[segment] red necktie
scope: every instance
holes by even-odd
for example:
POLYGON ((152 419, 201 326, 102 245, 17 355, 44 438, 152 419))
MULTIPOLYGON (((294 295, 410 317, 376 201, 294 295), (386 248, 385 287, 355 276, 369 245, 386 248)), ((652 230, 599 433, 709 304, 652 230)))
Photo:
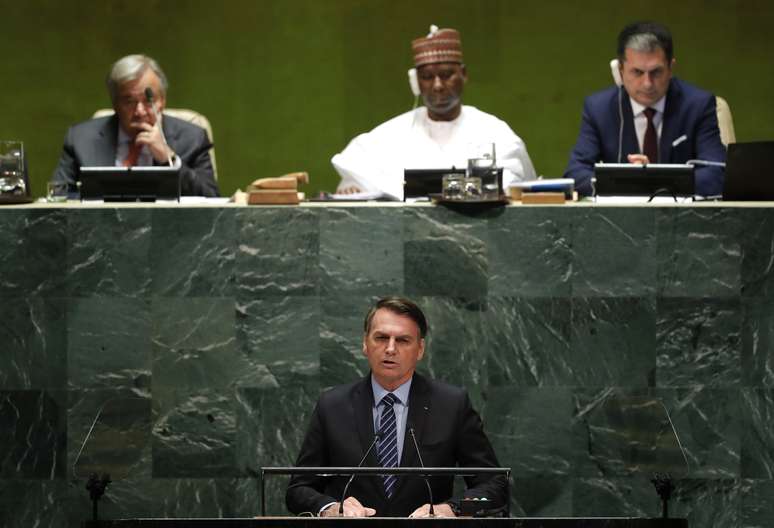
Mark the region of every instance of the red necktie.
POLYGON ((645 108, 643 111, 647 119, 647 126, 644 137, 643 146, 643 152, 648 158, 649 163, 658 163, 658 140, 656 130, 653 122, 653 118, 656 112, 656 110, 652 108, 645 108))
POLYGON ((124 167, 128 167, 135 166, 139 157, 140 153, 142 149, 142 145, 132 142, 129 147, 128 153, 126 157, 123 162, 124 167))

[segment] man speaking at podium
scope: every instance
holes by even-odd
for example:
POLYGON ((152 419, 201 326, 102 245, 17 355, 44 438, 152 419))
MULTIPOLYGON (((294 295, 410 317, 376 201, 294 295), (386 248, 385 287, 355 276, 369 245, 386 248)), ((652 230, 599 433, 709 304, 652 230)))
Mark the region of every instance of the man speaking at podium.
MULTIPOLYGON (((322 394, 314 410, 296 465, 309 467, 358 466, 360 461, 364 467, 499 467, 496 455, 483 430, 481 419, 472 406, 465 390, 415 374, 416 364, 424 355, 427 324, 424 314, 416 304, 404 298, 389 297, 380 300, 369 310, 364 323, 363 354, 367 357, 371 370, 367 378, 345 385, 338 386, 322 394)), ((380 517, 427 517, 430 509, 428 490, 423 478, 415 476, 356 476, 350 486, 346 497, 342 497, 348 478, 296 475, 291 479, 286 495, 287 509, 296 514, 310 512, 321 516, 380 517)), ((506 482, 504 475, 479 475, 466 478, 465 498, 485 498, 490 501, 487 510, 502 507, 507 499, 506 482)), ((460 501, 452 497, 453 481, 451 476, 429 477, 436 516, 454 517, 460 501)))
POLYGON ((166 101, 167 77, 154 59, 143 55, 130 55, 120 59, 113 65, 106 82, 115 114, 74 125, 67 131, 61 156, 52 180, 67 183, 73 192, 82 166, 136 166, 169 165, 180 168, 181 195, 219 196, 208 149, 212 147, 204 129, 185 121, 162 114, 166 101))

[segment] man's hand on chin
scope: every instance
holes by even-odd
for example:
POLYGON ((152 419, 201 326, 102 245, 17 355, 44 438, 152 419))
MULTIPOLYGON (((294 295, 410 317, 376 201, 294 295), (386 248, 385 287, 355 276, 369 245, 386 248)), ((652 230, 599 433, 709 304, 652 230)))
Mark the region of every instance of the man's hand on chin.
MULTIPOLYGON (((456 517, 449 504, 445 503, 440 504, 433 505, 434 513, 434 517, 456 517)), ((409 516, 413 518, 416 517, 429 517, 429 504, 425 504, 417 509, 409 516)))
POLYGON ((164 140, 160 127, 156 125, 152 125, 146 122, 143 122, 132 125, 138 132, 135 138, 135 143, 147 145, 154 159, 159 163, 166 163, 171 155, 171 150, 167 145, 164 140))
MULTIPOLYGON (((355 497, 348 497, 343 504, 343 517, 369 517, 374 516, 376 512, 375 509, 363 506, 355 497)), ((339 509, 340 503, 337 502, 331 505, 320 513, 320 517, 335 517, 339 516, 339 509)))

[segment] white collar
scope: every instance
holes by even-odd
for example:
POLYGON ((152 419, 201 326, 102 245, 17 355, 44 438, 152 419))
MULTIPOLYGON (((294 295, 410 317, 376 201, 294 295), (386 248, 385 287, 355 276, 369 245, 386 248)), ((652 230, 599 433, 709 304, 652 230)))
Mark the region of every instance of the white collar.
MULTIPOLYGON (((633 115, 636 116, 640 115, 647 107, 637 102, 632 98, 630 96, 629 100, 630 99, 633 115)), ((666 94, 654 104, 649 106, 658 112, 658 113, 663 114, 664 112, 666 97, 666 94)))

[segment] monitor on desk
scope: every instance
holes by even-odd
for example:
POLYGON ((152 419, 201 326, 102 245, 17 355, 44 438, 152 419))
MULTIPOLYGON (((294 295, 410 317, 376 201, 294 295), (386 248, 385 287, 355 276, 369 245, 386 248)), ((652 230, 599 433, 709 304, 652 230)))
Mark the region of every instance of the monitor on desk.
POLYGON ((80 194, 82 200, 103 200, 107 202, 152 202, 158 200, 180 200, 180 172, 178 168, 164 166, 130 167, 80 167, 80 177, 81 181, 80 194))
MULTIPOLYGON (((460 169, 452 167, 445 169, 404 169, 404 200, 414 198, 425 198, 433 194, 441 195, 443 188, 443 176, 451 174, 460 175, 466 175, 466 169, 460 169)), ((498 194, 502 194, 502 180, 503 168, 497 168, 497 183, 499 191, 498 194)))
POLYGON ((765 201, 774 200, 774 141, 759 141, 761 142, 733 143, 728 145, 723 196, 724 201, 765 201))
POLYGON ((594 183, 595 195, 604 196, 659 196, 690 197, 695 195, 694 166, 685 164, 662 164, 596 163, 594 169, 594 183))

